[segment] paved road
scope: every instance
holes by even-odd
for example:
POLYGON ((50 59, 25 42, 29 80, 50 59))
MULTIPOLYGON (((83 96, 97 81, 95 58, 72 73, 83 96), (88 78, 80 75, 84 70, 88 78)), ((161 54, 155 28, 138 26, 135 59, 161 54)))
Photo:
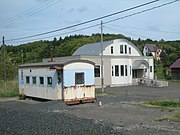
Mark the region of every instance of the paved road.
POLYGON ((97 102, 93 104, 92 103, 76 105, 72 106, 66 106, 63 102, 59 101, 51 101, 43 102, 31 100, 27 100, 23 101, 14 99, 4 100, 0 100, 0 134, 4 135, 25 134, 46 134, 79 135, 83 134, 96 135, 108 135, 112 134, 125 135, 145 135, 149 134, 166 135, 180 135, 180 122, 168 121, 154 121, 161 117, 166 115, 170 115, 174 113, 166 109, 156 108, 149 108, 141 106, 133 105, 132 102, 153 100, 162 99, 173 99, 178 100, 180 96, 180 84, 173 84, 168 87, 164 88, 152 88, 135 86, 116 88, 106 88, 105 91, 110 91, 114 94, 102 95, 97 95, 97 102), (98 107, 98 101, 101 101, 103 105, 98 107))

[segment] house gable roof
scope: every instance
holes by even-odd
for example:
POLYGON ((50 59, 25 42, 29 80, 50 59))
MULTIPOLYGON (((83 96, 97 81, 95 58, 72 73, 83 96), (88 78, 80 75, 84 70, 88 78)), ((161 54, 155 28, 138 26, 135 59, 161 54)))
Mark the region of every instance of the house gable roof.
MULTIPOLYGON (((79 48, 74 52, 73 56, 78 55, 93 56, 99 56, 101 53, 101 42, 96 42, 98 43, 93 43, 84 45, 79 48)), ((140 56, 142 56, 142 54, 138 48, 132 43, 126 39, 114 39, 116 40, 104 41, 102 45, 103 49, 102 47, 103 50, 108 46, 118 42, 126 42, 136 49, 140 56)))
POLYGON ((155 44, 146 44, 146 46, 150 51, 151 52, 155 52, 159 49, 158 48, 155 44))
POLYGON ((170 67, 173 68, 180 68, 180 58, 176 60, 170 67))

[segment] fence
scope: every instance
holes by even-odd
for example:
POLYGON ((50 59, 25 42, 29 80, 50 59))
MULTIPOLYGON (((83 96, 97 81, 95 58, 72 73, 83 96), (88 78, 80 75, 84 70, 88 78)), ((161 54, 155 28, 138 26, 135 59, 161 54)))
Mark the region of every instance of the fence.
POLYGON ((135 78, 137 79, 133 79, 133 85, 150 86, 148 87, 164 87, 168 86, 168 82, 166 81, 158 80, 143 78, 135 78))

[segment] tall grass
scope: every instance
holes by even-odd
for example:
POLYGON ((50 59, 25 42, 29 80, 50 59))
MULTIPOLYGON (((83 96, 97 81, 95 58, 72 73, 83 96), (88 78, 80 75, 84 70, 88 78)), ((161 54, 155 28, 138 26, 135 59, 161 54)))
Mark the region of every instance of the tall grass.
POLYGON ((148 101, 150 102, 145 102, 145 104, 154 105, 154 106, 167 107, 180 107, 180 101, 175 101, 177 102, 173 101, 148 101))
POLYGON ((18 96, 18 81, 16 80, 7 80, 6 83, 2 80, 0 80, 0 97, 11 97, 18 96))

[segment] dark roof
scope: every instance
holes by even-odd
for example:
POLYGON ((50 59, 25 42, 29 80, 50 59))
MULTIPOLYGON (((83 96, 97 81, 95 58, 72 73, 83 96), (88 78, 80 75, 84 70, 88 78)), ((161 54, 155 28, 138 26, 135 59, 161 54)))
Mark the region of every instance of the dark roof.
MULTIPOLYGON (((95 43, 87 44, 82 46, 75 51, 73 55, 74 56, 80 55, 91 56, 99 56, 101 53, 101 42, 97 42, 95 43)), ((114 39, 116 40, 104 41, 102 45, 103 49, 103 50, 108 46, 118 42, 126 42, 135 48, 138 52, 141 57, 142 55, 142 54, 138 48, 132 43, 126 39, 114 39)))
POLYGON ((180 58, 176 60, 170 67, 173 68, 180 68, 180 58))
POLYGON ((146 47, 152 52, 156 52, 158 49, 158 47, 154 44, 146 44, 146 47))

